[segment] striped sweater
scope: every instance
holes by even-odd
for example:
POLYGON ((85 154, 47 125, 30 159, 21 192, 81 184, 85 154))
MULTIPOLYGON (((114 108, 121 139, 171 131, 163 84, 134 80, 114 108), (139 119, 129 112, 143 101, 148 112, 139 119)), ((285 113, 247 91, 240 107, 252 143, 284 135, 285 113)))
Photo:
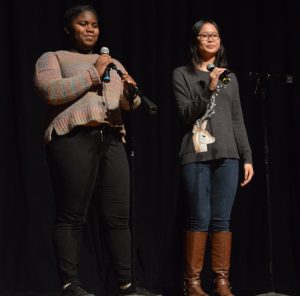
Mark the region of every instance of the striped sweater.
MULTIPOLYGON (((48 117, 48 126, 45 132, 45 139, 46 143, 51 141, 51 135, 54 128, 58 135, 63 135, 67 133, 74 127, 78 125, 87 125, 92 122, 106 123, 114 127, 119 128, 121 133, 125 134, 121 113, 121 109, 129 110, 129 104, 127 100, 123 95, 123 83, 115 70, 110 71, 110 75, 111 79, 110 83, 102 83, 97 71, 94 65, 99 55, 97 54, 83 54, 75 52, 65 51, 58 51, 54 52, 45 52, 37 61, 35 67, 34 82, 34 86, 38 94, 50 105, 48 117)), ((120 62, 114 59, 113 62, 122 72, 126 72, 124 68, 120 62)), ((134 108, 140 104, 140 98, 136 98, 134 102, 134 108)))

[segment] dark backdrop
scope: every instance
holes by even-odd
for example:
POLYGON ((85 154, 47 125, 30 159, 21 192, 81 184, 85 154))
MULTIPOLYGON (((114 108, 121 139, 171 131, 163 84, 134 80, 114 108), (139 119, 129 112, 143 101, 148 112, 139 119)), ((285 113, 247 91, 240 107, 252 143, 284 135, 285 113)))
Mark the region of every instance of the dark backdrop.
MULTIPOLYGON (((276 291, 296 296, 300 294, 300 239, 299 162, 300 129, 297 116, 300 105, 299 94, 299 26, 297 20, 296 1, 195 1, 140 1, 136 0, 118 1, 99 1, 91 2, 100 13, 101 36, 99 46, 108 46, 112 56, 120 60, 137 82, 142 92, 158 106, 158 115, 148 115, 147 108, 141 108, 131 117, 133 124, 127 128, 134 137, 135 151, 135 220, 137 275, 145 287, 152 289, 161 289, 165 295, 179 295, 182 284, 182 198, 177 157, 180 129, 171 88, 171 73, 174 68, 186 62, 188 35, 192 24, 200 18, 213 18, 220 26, 224 35, 223 40, 228 53, 230 68, 236 72, 240 83, 241 99, 250 142, 253 150, 255 175, 252 183, 244 189, 239 189, 232 215, 232 228, 234 233, 231 281, 238 296, 247 290, 249 296, 271 290, 269 268, 270 250, 269 246, 272 241, 274 280, 276 291), (270 203, 268 203, 264 158, 264 126, 266 127, 269 152, 270 203), (249 72, 271 74, 269 79, 262 79, 267 99, 263 99, 259 92, 255 95, 256 79, 249 79, 249 72), (268 213, 269 209, 271 213, 271 241, 269 240, 268 213), (293 74, 293 83, 286 83, 286 74, 293 74)), ((51 233, 54 216, 53 196, 45 158, 42 139, 46 106, 33 92, 32 79, 35 61, 42 53, 63 48, 61 18, 65 9, 76 2, 67 0, 35 1, 23 1, 11 0, 2 2, 0 13, 1 45, 0 49, 1 99, 0 117, 1 121, 0 220, 0 295, 58 295, 59 284, 51 240, 51 233)), ((101 229, 91 206, 87 225, 84 231, 81 272, 84 283, 100 293, 104 287, 113 291, 114 280, 101 238, 101 229)), ((207 266, 203 272, 205 288, 211 289, 211 274, 207 257, 207 266)), ((124 114, 128 124, 130 118, 124 114)))

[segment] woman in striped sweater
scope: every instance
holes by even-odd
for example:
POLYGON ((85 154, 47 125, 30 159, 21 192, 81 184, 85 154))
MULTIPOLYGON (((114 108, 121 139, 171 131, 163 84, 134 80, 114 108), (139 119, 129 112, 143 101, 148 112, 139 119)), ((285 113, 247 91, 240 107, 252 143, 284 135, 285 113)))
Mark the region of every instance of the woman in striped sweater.
MULTIPOLYGON (((62 296, 83 296, 92 295, 83 288, 78 276, 82 227, 83 227, 92 195, 93 195, 105 227, 106 240, 112 263, 119 282, 119 295, 134 295, 131 286, 131 242, 129 224, 129 167, 124 145, 125 132, 120 109, 130 110, 129 102, 126 96, 129 89, 134 89, 136 84, 126 71, 120 62, 113 58, 107 53, 99 55, 92 52, 99 36, 98 18, 93 6, 75 6, 67 11, 64 16, 64 30, 70 42, 70 49, 53 52, 46 52, 36 61, 34 84, 38 93, 49 106, 49 119, 45 134, 47 158, 54 191, 56 206, 56 216, 54 230, 54 241, 59 270, 62 283, 62 296), (105 83, 102 78, 107 68, 111 64, 115 65, 118 70, 123 74, 121 78, 117 71, 110 70, 110 83, 105 83), (96 185, 99 190, 95 191, 96 185)), ((133 109, 140 104, 140 99, 137 95, 133 100, 133 109)))

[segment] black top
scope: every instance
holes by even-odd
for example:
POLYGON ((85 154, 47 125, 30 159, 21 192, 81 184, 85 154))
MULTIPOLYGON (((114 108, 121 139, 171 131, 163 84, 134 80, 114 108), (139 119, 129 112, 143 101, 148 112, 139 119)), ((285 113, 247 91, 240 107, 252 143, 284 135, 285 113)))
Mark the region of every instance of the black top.
POLYGON ((199 71, 193 72, 189 70, 190 68, 186 66, 182 66, 173 71, 172 83, 174 95, 176 100, 180 117, 184 124, 184 135, 181 142, 181 146, 179 155, 181 164, 185 164, 200 161, 205 161, 223 158, 241 158, 246 163, 252 163, 252 155, 244 123, 239 94, 238 81, 233 73, 230 74, 230 82, 226 85, 219 81, 217 90, 213 92, 208 88, 209 78, 209 72, 199 71), (210 106, 211 111, 207 121, 206 130, 214 139, 212 143, 207 144, 207 151, 196 152, 194 147, 192 130, 196 120, 201 118, 210 106))

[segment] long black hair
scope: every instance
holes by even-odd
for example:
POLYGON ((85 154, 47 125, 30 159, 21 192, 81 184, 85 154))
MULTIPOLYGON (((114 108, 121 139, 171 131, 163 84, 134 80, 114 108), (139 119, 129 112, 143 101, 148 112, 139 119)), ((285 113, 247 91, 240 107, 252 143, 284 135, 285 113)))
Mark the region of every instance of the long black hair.
MULTIPOLYGON (((199 54, 198 45, 198 38, 197 40, 198 35, 204 24, 210 23, 210 24, 214 25, 220 36, 220 30, 216 23, 212 20, 208 19, 204 19, 196 22, 193 26, 191 32, 190 40, 189 59, 189 65, 192 71, 194 71, 197 69, 198 65, 201 65, 202 61, 201 55, 199 54)), ((220 67, 227 67, 227 61, 225 49, 222 42, 221 38, 220 48, 216 55, 215 61, 214 62, 215 66, 220 67)))

